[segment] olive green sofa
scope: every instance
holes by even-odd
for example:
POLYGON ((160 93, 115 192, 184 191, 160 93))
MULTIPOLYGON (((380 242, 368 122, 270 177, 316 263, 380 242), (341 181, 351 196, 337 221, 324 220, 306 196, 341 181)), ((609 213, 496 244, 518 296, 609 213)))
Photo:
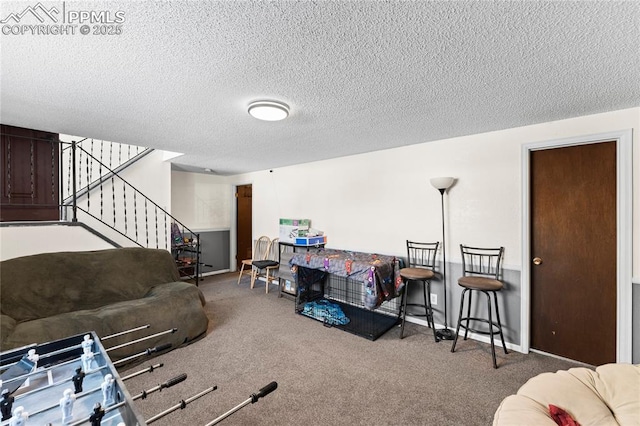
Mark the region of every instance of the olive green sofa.
POLYGON ((139 248, 117 248, 97 251, 46 253, 0 261, 0 350, 4 351, 35 343, 43 343, 94 330, 100 338, 145 325, 149 328, 104 341, 104 346, 108 348, 155 334, 159 336, 109 352, 111 360, 118 360, 169 343, 175 348, 204 336, 208 326, 208 319, 204 309, 205 301, 201 291, 194 284, 180 280, 174 259, 167 250, 139 248), (160 334, 172 328, 178 329, 173 333, 160 334))

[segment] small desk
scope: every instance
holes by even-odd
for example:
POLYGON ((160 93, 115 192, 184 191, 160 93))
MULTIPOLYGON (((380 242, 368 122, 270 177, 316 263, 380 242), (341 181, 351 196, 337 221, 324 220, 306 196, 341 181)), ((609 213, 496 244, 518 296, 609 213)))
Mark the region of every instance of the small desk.
POLYGON ((304 245, 299 245, 287 242, 279 242, 279 258, 280 268, 278 272, 279 288, 279 297, 285 296, 295 300, 296 288, 295 278, 291 272, 290 261, 295 252, 306 252, 312 249, 324 248, 324 244, 314 245, 310 246, 304 245))

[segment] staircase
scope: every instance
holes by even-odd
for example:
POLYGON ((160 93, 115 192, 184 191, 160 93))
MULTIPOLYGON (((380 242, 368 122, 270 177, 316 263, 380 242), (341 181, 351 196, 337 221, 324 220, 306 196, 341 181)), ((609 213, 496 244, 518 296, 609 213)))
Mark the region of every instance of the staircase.
POLYGON ((153 151, 152 149, 90 139, 84 139, 79 142, 68 143, 61 149, 64 171, 67 179, 62 186, 62 217, 73 222, 80 221, 87 224, 104 235, 111 235, 115 246, 134 245, 144 247, 170 250, 174 255, 180 271, 186 278, 200 277, 200 247, 199 236, 122 177, 127 169, 132 167, 153 151))
MULTIPOLYGON (((56 140, 48 141, 59 146, 55 149, 51 148, 52 157, 53 169, 40 173, 58 174, 60 222, 85 227, 113 247, 136 246, 169 250, 175 255, 182 276, 197 279, 200 275, 200 247, 199 236, 129 182, 125 177, 139 175, 133 171, 144 166, 144 159, 155 151, 147 148, 87 138, 71 142, 56 140)), ((12 134, 14 151, 22 144, 30 143, 12 134)), ((38 182, 32 165, 30 173, 31 187, 37 189, 38 182)), ((10 169, 10 157, 3 168, 10 169)), ((12 224, 5 222, 3 226, 12 224)))

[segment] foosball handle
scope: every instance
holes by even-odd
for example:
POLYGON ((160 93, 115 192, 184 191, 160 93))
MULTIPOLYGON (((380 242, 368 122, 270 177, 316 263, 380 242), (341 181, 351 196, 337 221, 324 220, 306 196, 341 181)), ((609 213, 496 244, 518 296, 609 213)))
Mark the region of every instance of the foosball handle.
POLYGON ((160 352, 164 350, 168 349, 172 347, 172 345, 171 343, 167 343, 153 348, 150 348, 147 350, 148 354, 156 352, 160 352))
POLYGON ((276 390, 277 386, 277 382, 273 381, 259 390, 257 393, 251 395, 251 403, 255 403, 256 402, 261 398, 276 390))
POLYGON ((167 388, 175 385, 187 379, 187 375, 188 374, 184 373, 180 375, 175 377, 168 380, 163 384, 162 383, 161 388, 167 388))

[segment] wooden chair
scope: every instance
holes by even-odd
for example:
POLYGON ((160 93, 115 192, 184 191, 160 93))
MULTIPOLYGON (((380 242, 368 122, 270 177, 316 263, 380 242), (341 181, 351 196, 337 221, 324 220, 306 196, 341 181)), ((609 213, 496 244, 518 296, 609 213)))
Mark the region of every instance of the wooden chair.
POLYGON ((265 258, 270 242, 270 238, 267 236, 260 236, 255 242, 252 254, 252 258, 243 260, 242 259, 240 272, 238 278, 237 284, 239 285, 243 274, 249 275, 253 276, 253 271, 252 262, 255 260, 261 260, 265 258), (245 273, 245 267, 249 267, 245 273))
POLYGON ((279 268, 279 261, 280 257, 279 248, 279 238, 276 238, 270 241, 263 260, 254 260, 252 263, 252 271, 251 288, 253 289, 256 280, 260 277, 264 277, 266 281, 266 293, 269 293, 269 285, 272 280, 276 278, 275 274, 271 276, 271 271, 279 268))

